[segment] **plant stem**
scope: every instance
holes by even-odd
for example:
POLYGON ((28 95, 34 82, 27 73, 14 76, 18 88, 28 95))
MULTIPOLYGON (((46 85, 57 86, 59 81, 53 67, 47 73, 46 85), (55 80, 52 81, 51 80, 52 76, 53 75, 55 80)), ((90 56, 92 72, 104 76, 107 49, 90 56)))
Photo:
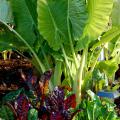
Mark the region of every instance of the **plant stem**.
POLYGON ((2 21, 0 21, 1 22, 11 31, 25 44, 31 52, 35 58, 38 63, 39 67, 40 67, 42 72, 45 72, 45 68, 41 61, 40 60, 35 52, 29 44, 30 43, 27 43, 25 39, 18 33, 12 28, 4 22, 2 21))
POLYGON ((89 78, 90 78, 93 71, 96 65, 101 52, 102 48, 103 47, 101 47, 98 53, 97 54, 97 55, 92 65, 91 64, 91 69, 87 72, 85 78, 84 77, 84 82, 82 86, 82 87, 83 92, 82 90, 83 94, 86 90, 86 85, 88 88, 88 83, 87 83, 89 78))
POLYGON ((62 62, 57 60, 56 59, 56 64, 55 69, 54 76, 53 80, 54 79, 53 83, 55 88, 56 85, 57 86, 59 86, 61 84, 61 80, 62 68, 61 70, 62 62))
POLYGON ((64 47, 62 45, 61 47, 65 61, 66 64, 68 69, 69 69, 69 72, 72 77, 72 74, 69 64, 66 53, 65 52, 64 47))
POLYGON ((76 69, 78 69, 78 66, 77 61, 78 63, 77 59, 73 45, 72 39, 71 35, 70 28, 69 15, 70 17, 69 12, 70 7, 69 4, 70 6, 69 0, 68 1, 68 8, 67 19, 67 23, 68 33, 69 39, 71 50, 73 57, 76 69))
POLYGON ((101 47, 93 63, 91 66, 91 68, 89 72, 92 73, 95 67, 99 57, 102 49, 102 47, 101 47))
POLYGON ((41 50, 43 55, 48 69, 50 69, 50 65, 48 61, 47 57, 44 51, 42 46, 41 45, 41 50))
POLYGON ((85 64, 85 58, 87 50, 88 49, 84 49, 83 52, 81 60, 81 62, 78 73, 78 79, 77 80, 79 81, 75 81, 78 83, 78 88, 76 89, 78 89, 76 94, 77 96, 77 106, 81 101, 81 89, 83 77, 83 72, 85 64))
POLYGON ((61 46, 61 47, 65 61, 67 67, 69 71, 69 74, 72 80, 71 83, 72 86, 73 84, 73 79, 72 72, 70 68, 69 61, 68 63, 67 55, 66 54, 63 46, 61 46))

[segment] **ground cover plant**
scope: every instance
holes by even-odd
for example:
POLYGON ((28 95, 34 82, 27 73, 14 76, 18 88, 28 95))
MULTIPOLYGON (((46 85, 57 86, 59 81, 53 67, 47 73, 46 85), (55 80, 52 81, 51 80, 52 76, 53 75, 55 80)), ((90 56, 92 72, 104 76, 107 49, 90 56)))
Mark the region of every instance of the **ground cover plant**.
MULTIPOLYGON (((13 115, 19 119, 27 118, 32 119, 35 117, 35 119, 48 119, 57 120, 61 119, 65 120, 76 119, 82 119, 78 112, 80 112, 82 107, 78 108, 81 102, 88 98, 86 91, 90 89, 96 92, 104 87, 106 79, 107 77, 107 81, 113 78, 115 73, 118 68, 120 51, 119 50, 119 42, 120 32, 119 25, 120 23, 118 14, 120 7, 119 5, 120 1, 118 0, 58 0, 0 0, 0 48, 2 56, 3 62, 1 62, 1 66, 5 61, 5 65, 10 66, 11 54, 12 53, 18 52, 22 58, 18 60, 27 59, 30 68, 31 63, 35 70, 37 78, 33 79, 32 73, 28 69, 25 73, 23 62, 21 65, 23 67, 18 69, 18 63, 17 66, 17 71, 22 82, 20 86, 18 84, 18 90, 11 93, 6 94, 7 97, 3 96, 5 97, 6 103, 2 103, 1 110, 5 112, 0 116, 0 117, 4 116, 6 110, 10 111, 9 110, 8 105, 14 111, 9 113, 13 120, 13 115), (102 50, 106 51, 105 52, 104 61, 98 61, 102 50), (52 70, 52 74, 49 75, 52 76, 47 79, 46 71, 50 71, 48 70, 52 70), (17 104, 16 106, 12 105, 6 101, 12 102, 17 104), (23 112, 16 112, 20 109, 26 110, 23 112), (76 118, 72 118, 77 114, 78 115, 76 118), (46 89, 48 90, 49 87, 49 92, 46 93, 46 89), (70 92, 74 94, 69 96, 70 92), (10 100, 6 100, 8 96, 10 100), (96 87, 100 85, 103 87, 96 87), (61 106, 58 105, 62 102, 61 106), (48 79, 50 80, 48 85, 48 79), (33 96, 29 96, 30 93, 33 96), (13 108, 17 106, 19 108, 13 108)), ((5 71, 7 71, 6 67, 2 67, 0 68, 5 68, 5 71)), ((95 117, 93 118, 97 120, 99 118, 95 117)))

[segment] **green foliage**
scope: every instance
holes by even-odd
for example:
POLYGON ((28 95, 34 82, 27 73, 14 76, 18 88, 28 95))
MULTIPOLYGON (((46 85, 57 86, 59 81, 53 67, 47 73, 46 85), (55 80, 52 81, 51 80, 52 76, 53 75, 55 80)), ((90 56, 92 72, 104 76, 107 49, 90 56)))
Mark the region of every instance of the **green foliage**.
POLYGON ((17 90, 9 93, 5 96, 3 98, 3 102, 9 102, 14 100, 22 93, 24 89, 22 88, 21 88, 17 90))
POLYGON ((98 96, 95 95, 92 91, 88 90, 87 92, 90 97, 90 100, 83 100, 80 106, 83 110, 83 111, 79 113, 79 120, 85 119, 86 120, 116 120, 117 118, 117 117, 116 113, 114 109, 115 105, 109 100, 108 99, 104 99, 100 100, 98 96))
POLYGON ((112 60, 104 61, 100 61, 97 67, 98 67, 100 71, 104 72, 108 77, 112 77, 118 69, 118 63, 117 65, 116 60, 115 62, 113 58, 112 60))
MULTIPOLYGON (((15 29, 28 43, 32 46, 35 41, 37 38, 37 37, 34 31, 35 31, 35 24, 37 23, 35 23, 33 18, 31 14, 32 14, 31 11, 29 11, 28 7, 25 1, 26 0, 10 0, 10 4, 11 4, 14 17, 15 21, 15 29)), ((36 9, 35 7, 34 10, 36 9)))
POLYGON ((78 48, 76 49, 82 49, 88 46, 88 43, 92 42, 90 41, 92 40, 96 40, 102 33, 103 32, 104 32, 107 25, 109 21, 109 17, 111 13, 113 5, 113 0, 88 0, 87 6, 88 10, 88 14, 89 14, 88 20, 84 30, 83 35, 80 39, 76 47, 78 48))
POLYGON ((100 41, 96 43, 92 46, 91 50, 95 50, 95 48, 100 47, 98 46, 104 45, 104 44, 109 42, 112 41, 112 40, 117 38, 120 34, 120 28, 118 27, 113 27, 105 33, 100 39, 100 41))
MULTIPOLYGON (((92 78, 92 73, 96 66, 99 54, 104 44, 116 38, 120 35, 120 31, 118 27, 113 28, 107 32, 103 35, 101 35, 106 29, 112 9, 113 5, 113 0, 8 0, 9 2, 3 3, 7 6, 5 10, 4 17, 2 11, 0 15, 1 20, 0 29, 0 41, 1 45, 5 45, 7 50, 15 47, 16 49, 19 44, 18 50, 21 46, 29 49, 32 54, 32 59, 33 63, 40 72, 44 72, 47 69, 56 66, 54 70, 54 78, 53 82, 54 86, 61 84, 61 76, 63 72, 66 80, 62 84, 64 85, 69 84, 69 86, 73 86, 73 90, 78 90, 76 93, 79 104, 81 94, 82 84, 87 87, 89 83, 91 83, 90 79, 92 78), (7 24, 9 19, 11 24, 13 20, 15 20, 15 24, 14 28, 7 24), (91 51, 89 51, 89 45, 92 41, 93 42, 91 51), (95 41, 100 35, 102 36, 99 42, 95 41), (78 54, 73 50, 76 48, 80 53, 78 54), (10 16, 5 17, 8 12, 10 16), (90 63, 88 61, 90 57, 90 63), (98 50, 95 48, 100 48, 98 50), (38 26, 39 32, 37 29, 38 26)), ((98 68, 109 76, 111 77, 117 69, 117 65, 115 62, 108 60, 110 61, 103 61, 98 64, 98 68)), ((94 113, 97 105, 93 101, 87 103, 90 108, 88 108, 86 113, 88 113, 88 119, 94 118, 94 114, 91 118, 90 115, 94 113), (93 109, 92 113, 88 110, 93 109)), ((15 100, 18 95, 23 91, 19 90, 5 96, 3 100, 8 101, 15 100)), ((96 76, 96 80, 100 80, 99 71, 96 76)), ((0 0, 0 1, 7 1, 5 0, 0 0)), ((4 7, 2 6, 0 10, 4 7)), ((3 47, 0 48, 3 50, 3 47)))
MULTIPOLYGON (((0 5, 3 7, 0 7, 0 26, 1 24, 0 28, 2 28, 2 31, 0 31, 0 43, 4 45, 6 47, 4 48, 1 45, 0 49, 2 50, 5 49, 14 48, 14 47, 19 49, 23 50, 27 48, 21 41, 16 35, 11 32, 6 28, 5 28, 1 22, 7 23, 17 31, 26 41, 27 42, 28 42, 32 47, 34 43, 38 38, 36 27, 36 24, 38 24, 34 22, 38 21, 33 19, 37 19, 37 13, 33 13, 32 11, 29 11, 29 9, 27 5, 25 0, 20 1, 18 0, 9 0, 11 1, 2 0, 1 2, 0 0, 0 5), (34 14, 35 17, 36 15, 36 18, 32 16, 34 14), (15 23, 14 21, 15 19, 15 23)), ((35 5, 31 5, 34 10, 35 12, 36 7, 35 5)), ((37 4, 37 1, 36 2, 37 4)))
POLYGON ((80 0, 59 0, 61 1, 55 0, 38 0, 38 15, 39 29, 41 34, 48 42, 51 47, 55 50, 56 50, 60 49, 62 44, 68 44, 69 42, 69 40, 72 35, 74 39, 78 39, 83 31, 84 26, 86 22, 87 15, 85 5, 84 0, 78 1, 80 0), (70 32, 71 30, 71 35, 70 35, 69 31, 70 32))
POLYGON ((3 106, 0 106, 0 119, 3 120, 16 120, 14 118, 14 114, 13 113, 9 107, 5 105, 1 105, 3 106))
POLYGON ((38 111, 37 110, 33 108, 34 109, 30 109, 28 113, 28 120, 38 120, 38 111))
POLYGON ((120 26, 120 18, 119 14, 120 8, 120 0, 114 0, 114 4, 112 12, 112 25, 116 26, 120 26))
POLYGON ((112 55, 111 56, 115 58, 116 62, 116 63, 120 64, 120 36, 116 41, 116 43, 114 43, 114 47, 112 53, 112 55))

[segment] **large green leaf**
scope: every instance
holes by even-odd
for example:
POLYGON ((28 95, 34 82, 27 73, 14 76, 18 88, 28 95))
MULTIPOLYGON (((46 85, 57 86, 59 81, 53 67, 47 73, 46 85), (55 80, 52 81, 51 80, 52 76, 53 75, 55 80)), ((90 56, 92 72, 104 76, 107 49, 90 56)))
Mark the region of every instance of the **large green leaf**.
POLYGON ((36 23, 34 21, 31 11, 30 11, 28 6, 27 5, 25 0, 9 0, 11 4, 14 17, 15 21, 15 29, 28 43, 32 46, 35 41, 37 38, 35 32, 34 33, 35 25, 36 23))
POLYGON ((98 47, 102 45, 111 41, 119 36, 120 36, 120 28, 118 27, 112 27, 112 29, 111 29, 104 34, 100 39, 100 41, 99 41, 92 46, 91 50, 94 50, 98 47))
POLYGON ((37 24, 37 0, 25 0, 25 1, 30 12, 35 24, 37 24))
POLYGON ((120 25, 120 17, 119 13, 120 9, 120 0, 114 0, 114 4, 112 12, 112 25, 116 26, 120 25))
POLYGON ((66 23, 67 24, 66 20, 67 12, 66 13, 67 9, 66 6, 67 6, 65 1, 63 0, 58 1, 54 0, 56 1, 48 0, 38 0, 38 14, 39 20, 38 18, 39 28, 40 32, 43 37, 47 40, 49 44, 52 48, 56 49, 60 48, 61 44, 62 44, 64 39, 67 39, 67 27, 66 23))
POLYGON ((83 30, 86 20, 86 15, 87 17, 86 11, 85 4, 84 0, 79 1, 79 0, 43 0, 38 0, 38 17, 39 29, 41 34, 48 42, 50 46, 51 47, 55 50, 58 50, 64 42, 65 45, 66 43, 69 44, 68 37, 68 25, 71 29, 71 33, 72 31, 71 37, 72 35, 75 39, 79 37, 80 37, 81 34, 83 30), (69 24, 67 20, 68 19, 70 23, 70 25, 67 24, 69 24))
POLYGON ((85 27, 83 34, 76 47, 77 49, 81 49, 87 46, 91 41, 92 40, 93 40, 97 39, 106 28, 107 24, 109 21, 109 17, 111 13, 113 5, 113 0, 88 0, 88 10, 89 16, 88 21, 85 27))
POLYGON ((19 41, 17 37, 16 39, 16 36, 10 31, 9 30, 9 29, 2 25, 1 26, 2 31, 1 29, 0 33, 0 51, 7 50, 7 49, 11 49, 15 48, 23 50, 27 48, 26 47, 20 40, 19 41))
POLYGON ((70 2, 69 17, 70 22, 72 25, 72 34, 74 37, 74 39, 79 39, 83 32, 83 30, 85 26, 88 16, 88 13, 86 7, 85 0, 69 0, 70 2))

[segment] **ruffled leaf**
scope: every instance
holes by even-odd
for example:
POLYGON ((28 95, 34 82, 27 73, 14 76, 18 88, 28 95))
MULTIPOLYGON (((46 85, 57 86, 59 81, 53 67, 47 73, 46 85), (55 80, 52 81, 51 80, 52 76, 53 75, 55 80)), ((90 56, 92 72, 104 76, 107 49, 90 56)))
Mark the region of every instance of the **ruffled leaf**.
POLYGON ((17 116, 19 120, 24 120, 22 119, 27 120, 28 113, 29 109, 29 101, 27 97, 23 94, 21 94, 18 98, 15 105, 15 108, 17 112, 18 116, 17 116))
POLYGON ((70 108, 76 108, 76 95, 74 94, 68 97, 67 98, 64 102, 65 108, 66 110, 70 108))

